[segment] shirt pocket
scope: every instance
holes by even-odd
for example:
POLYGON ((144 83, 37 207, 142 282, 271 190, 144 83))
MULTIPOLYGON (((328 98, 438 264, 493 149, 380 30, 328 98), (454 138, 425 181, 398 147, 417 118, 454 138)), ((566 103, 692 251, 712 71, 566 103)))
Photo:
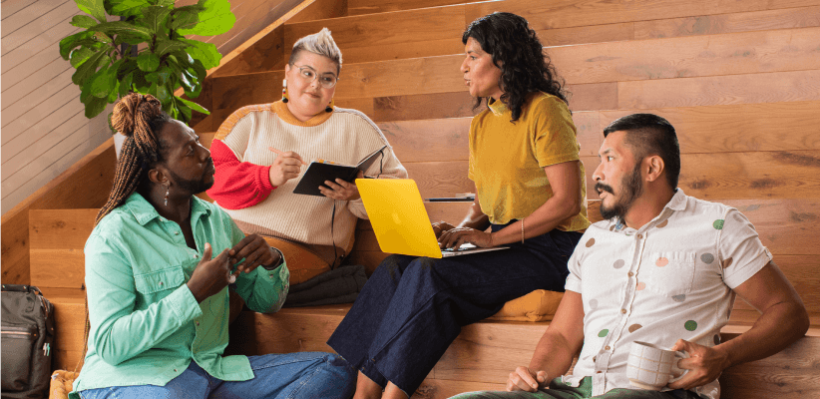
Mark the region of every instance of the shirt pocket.
POLYGON ((182 285, 185 281, 185 276, 182 265, 162 269, 135 275, 135 282, 136 290, 143 294, 154 294, 166 290, 174 289, 182 285))
POLYGON ((695 262, 696 254, 693 252, 659 252, 649 254, 642 266, 638 278, 639 289, 646 289, 663 295, 672 297, 688 293, 692 290, 695 272, 695 262), (640 287, 642 282, 646 285, 640 287))

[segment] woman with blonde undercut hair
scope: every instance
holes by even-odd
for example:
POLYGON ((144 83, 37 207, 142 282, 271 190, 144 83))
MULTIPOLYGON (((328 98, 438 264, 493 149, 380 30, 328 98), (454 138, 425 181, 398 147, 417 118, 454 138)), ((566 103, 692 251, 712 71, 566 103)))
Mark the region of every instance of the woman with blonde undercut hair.
POLYGON ((291 268, 291 284, 302 282, 340 264, 343 258, 352 249, 357 218, 368 218, 355 185, 341 180, 326 183, 320 189, 324 197, 293 194, 293 190, 311 160, 321 160, 348 165, 356 165, 365 157, 384 147, 382 160, 373 163, 364 175, 385 178, 406 178, 407 174, 380 129, 364 114, 356 110, 339 108, 334 105, 333 98, 342 65, 342 56, 328 29, 324 28, 320 32, 301 38, 295 43, 285 70, 282 100, 268 104, 246 106, 234 112, 220 127, 211 147, 216 168, 215 185, 206 193, 227 211, 245 233, 257 233, 266 237, 270 243, 283 251, 291 268))

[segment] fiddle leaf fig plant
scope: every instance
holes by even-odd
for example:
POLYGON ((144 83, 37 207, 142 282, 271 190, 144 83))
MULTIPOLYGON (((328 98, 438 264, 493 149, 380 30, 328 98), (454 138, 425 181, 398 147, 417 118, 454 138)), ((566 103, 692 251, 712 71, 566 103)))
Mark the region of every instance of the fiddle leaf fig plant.
POLYGON ((76 69, 71 81, 81 87, 81 100, 85 107, 85 117, 92 118, 100 114, 108 104, 131 92, 154 95, 162 104, 163 110, 173 117, 187 123, 191 118, 193 111, 209 114, 208 110, 193 101, 174 95, 175 91, 181 87, 188 98, 199 97, 208 69, 218 66, 222 57, 215 45, 184 37, 189 35, 213 36, 228 32, 237 20, 227 0, 200 0, 194 5, 175 7, 175 0, 73 0, 85 15, 75 15, 69 23, 84 30, 63 38, 59 44, 60 55, 76 69))

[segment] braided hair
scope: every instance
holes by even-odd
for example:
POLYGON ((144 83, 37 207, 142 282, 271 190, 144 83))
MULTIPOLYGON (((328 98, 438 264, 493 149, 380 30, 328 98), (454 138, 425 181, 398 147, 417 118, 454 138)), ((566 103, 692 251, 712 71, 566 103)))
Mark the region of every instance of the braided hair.
POLYGON ((143 95, 136 93, 131 93, 118 101, 114 108, 112 119, 112 125, 117 131, 126 136, 116 168, 113 186, 106 203, 98 213, 95 224, 99 222, 114 209, 123 204, 146 180, 147 172, 157 164, 164 161, 162 155, 165 149, 162 142, 159 138, 159 133, 167 122, 171 121, 171 117, 162 111, 160 101, 150 95, 143 95))
MULTIPOLYGON (((567 103, 566 91, 563 86, 563 80, 559 78, 535 31, 530 28, 526 19, 514 14, 503 12, 496 12, 473 21, 463 33, 462 42, 466 45, 469 38, 475 39, 484 51, 491 55, 493 63, 501 69, 500 88, 504 91, 499 99, 511 109, 512 123, 519 119, 528 94, 534 92, 544 92, 555 96, 567 103)), ((482 98, 477 98, 474 109, 482 104, 482 98)))

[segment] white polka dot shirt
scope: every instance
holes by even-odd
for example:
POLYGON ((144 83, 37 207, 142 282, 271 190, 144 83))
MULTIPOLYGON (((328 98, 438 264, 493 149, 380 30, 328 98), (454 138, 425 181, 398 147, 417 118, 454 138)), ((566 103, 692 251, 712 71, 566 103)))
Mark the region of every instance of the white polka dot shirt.
MULTIPOLYGON (((773 259, 770 253, 762 244, 752 224, 737 209, 687 196, 679 189, 658 217, 637 230, 625 226, 616 218, 595 223, 586 231, 569 261, 569 274, 565 289, 581 293, 584 307, 584 346, 572 375, 564 377, 564 382, 576 386, 585 375, 593 377, 593 395, 599 395, 616 388, 639 389, 632 386, 627 377, 627 362, 632 341, 641 341, 671 348, 679 338, 688 339, 709 332, 696 343, 712 347, 720 342, 720 330, 728 321, 735 298, 733 290, 759 271, 773 259)), ((695 390, 701 395, 714 399, 720 396, 720 385, 715 381, 695 390)))

